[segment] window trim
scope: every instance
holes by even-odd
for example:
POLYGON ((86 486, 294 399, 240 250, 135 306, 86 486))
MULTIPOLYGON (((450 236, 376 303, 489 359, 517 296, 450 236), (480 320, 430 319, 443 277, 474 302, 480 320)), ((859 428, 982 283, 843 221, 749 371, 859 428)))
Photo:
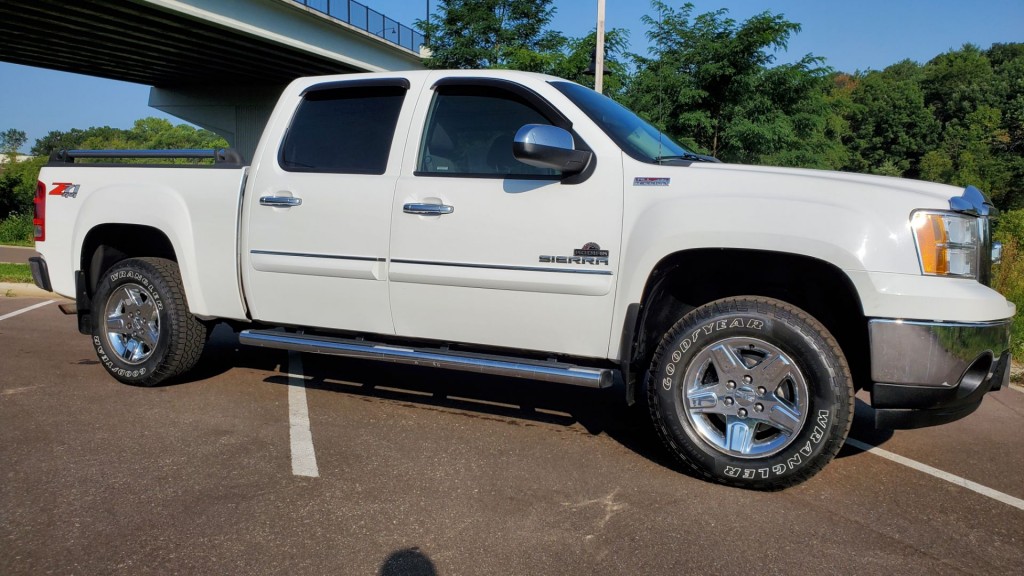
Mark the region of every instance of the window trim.
POLYGON ((411 87, 411 82, 406 78, 370 78, 364 79, 340 80, 315 84, 307 87, 300 92, 299 96, 303 97, 307 94, 315 92, 347 88, 374 87, 396 87, 405 89, 407 92, 411 87))
POLYGON ((396 119, 396 122, 388 151, 389 159, 393 149, 395 138, 397 134, 398 120, 406 103, 406 97, 411 85, 407 78, 371 78, 365 79, 342 80, 321 83, 307 87, 300 92, 300 101, 295 107, 287 127, 282 136, 276 157, 278 167, 285 172, 296 173, 371 175, 381 175, 387 172, 389 162, 385 163, 383 172, 364 170, 354 170, 340 171, 313 167, 287 166, 284 161, 284 148, 293 129, 300 110, 308 94, 332 90, 367 88, 399 88, 404 90, 396 119))

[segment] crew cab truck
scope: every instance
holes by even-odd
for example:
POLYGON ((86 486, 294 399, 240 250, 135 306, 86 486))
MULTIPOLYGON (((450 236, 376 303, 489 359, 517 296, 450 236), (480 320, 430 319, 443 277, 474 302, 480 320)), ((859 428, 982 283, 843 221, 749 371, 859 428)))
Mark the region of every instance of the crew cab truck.
POLYGON ((687 150, 620 105, 580 85, 547 76, 507 71, 415 71, 297 79, 283 92, 249 166, 230 151, 64 151, 42 169, 36 200, 37 259, 31 264, 38 286, 75 299, 80 331, 90 336, 101 363, 121 383, 149 386, 186 372, 196 364, 212 323, 230 322, 243 344, 471 371, 593 387, 621 386, 629 402, 643 400, 666 447, 681 463, 708 479, 741 487, 776 490, 808 479, 834 457, 850 430, 855 389, 868 389, 879 427, 931 426, 966 416, 1009 378, 1009 328, 1015 307, 987 286, 993 257, 988 223, 995 211, 981 192, 932 183, 843 173, 725 164, 687 150), (123 157, 211 156, 211 166, 139 166, 80 160, 123 157))

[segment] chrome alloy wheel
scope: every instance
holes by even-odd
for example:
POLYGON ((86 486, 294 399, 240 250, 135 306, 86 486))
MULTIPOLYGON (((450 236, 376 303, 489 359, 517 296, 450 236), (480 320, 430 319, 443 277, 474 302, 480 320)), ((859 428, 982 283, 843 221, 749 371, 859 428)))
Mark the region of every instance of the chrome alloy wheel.
POLYGON ((759 458, 776 454, 792 443, 804 425, 808 413, 809 391, 805 378, 791 358, 775 346, 759 339, 744 337, 730 337, 715 342, 700 351, 689 365, 683 380, 683 407, 685 416, 700 439, 724 454, 741 458, 759 458))
POLYGON ((130 365, 141 364, 151 357, 156 349, 160 336, 160 323, 159 312, 152 294, 143 286, 132 283, 127 283, 117 287, 108 299, 105 308, 105 333, 108 344, 121 360, 130 365))

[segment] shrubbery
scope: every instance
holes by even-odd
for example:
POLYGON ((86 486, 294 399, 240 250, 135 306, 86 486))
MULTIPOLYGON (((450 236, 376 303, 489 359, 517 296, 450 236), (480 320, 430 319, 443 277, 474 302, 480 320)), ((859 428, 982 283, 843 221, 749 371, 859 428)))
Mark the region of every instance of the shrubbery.
POLYGON ((0 245, 20 245, 29 246, 33 245, 34 231, 31 214, 24 213, 20 214, 15 213, 7 218, 0 221, 0 245))
POLYGON ((994 239, 1003 243, 1002 261, 994 269, 993 287, 1017 305, 1018 312, 1016 316, 1012 333, 1014 358, 1024 358, 1024 286, 1024 209, 1005 212, 999 218, 994 235, 994 239))

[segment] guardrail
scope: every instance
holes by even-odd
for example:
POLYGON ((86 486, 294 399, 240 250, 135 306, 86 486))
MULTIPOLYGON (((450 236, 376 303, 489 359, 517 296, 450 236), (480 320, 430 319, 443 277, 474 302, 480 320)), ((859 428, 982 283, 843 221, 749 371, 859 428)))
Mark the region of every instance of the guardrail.
POLYGON ((354 0, 292 0, 311 9, 346 23, 415 53, 419 55, 419 47, 425 43, 424 35, 354 0))

